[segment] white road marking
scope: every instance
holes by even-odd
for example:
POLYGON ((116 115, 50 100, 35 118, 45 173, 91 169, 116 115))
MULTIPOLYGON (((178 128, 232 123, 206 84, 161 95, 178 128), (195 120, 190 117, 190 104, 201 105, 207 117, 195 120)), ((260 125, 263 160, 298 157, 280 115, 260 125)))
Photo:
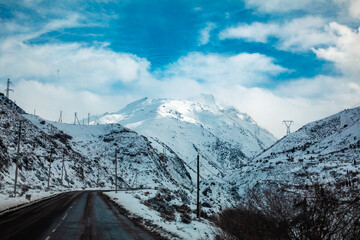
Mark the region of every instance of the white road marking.
MULTIPOLYGON (((66 213, 63 217, 59 224, 52 230, 52 233, 54 233, 59 227, 62 223, 65 218, 67 217, 68 213, 67 211, 66 213)), ((48 238, 44 239, 47 240, 51 237, 49 235, 48 238)))
POLYGON ((68 212, 67 212, 62 219, 63 221, 65 219, 68 214, 68 212))
POLYGON ((47 236, 45 240, 49 240, 50 238, 50 236, 47 236))

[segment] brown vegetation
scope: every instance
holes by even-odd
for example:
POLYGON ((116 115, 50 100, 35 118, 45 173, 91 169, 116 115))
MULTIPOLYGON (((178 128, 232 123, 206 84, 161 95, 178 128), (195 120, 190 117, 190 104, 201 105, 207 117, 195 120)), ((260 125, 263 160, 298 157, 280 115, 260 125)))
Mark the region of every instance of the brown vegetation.
POLYGON ((284 191, 283 189, 272 187, 263 188, 257 187, 248 191, 246 199, 236 208, 228 209, 219 214, 214 221, 220 229, 217 235, 217 239, 285 239, 306 240, 333 239, 356 240, 360 235, 360 195, 358 189, 348 188, 339 190, 325 185, 315 184, 293 191, 284 191))

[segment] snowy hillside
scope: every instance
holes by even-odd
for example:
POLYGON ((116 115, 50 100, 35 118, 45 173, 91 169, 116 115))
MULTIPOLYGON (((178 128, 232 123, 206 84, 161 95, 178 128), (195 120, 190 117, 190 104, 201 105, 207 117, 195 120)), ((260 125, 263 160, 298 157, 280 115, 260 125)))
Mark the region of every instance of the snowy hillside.
MULTIPOLYGON (((174 204, 182 204, 180 200, 181 199, 194 207, 196 200, 196 189, 191 178, 189 173, 185 167, 184 162, 173 150, 167 147, 166 153, 164 155, 162 146, 167 146, 161 142, 150 143, 146 137, 139 135, 135 132, 118 124, 90 125, 90 126, 66 124, 53 122, 49 122, 57 129, 66 134, 72 136, 70 143, 73 149, 79 152, 88 162, 91 172, 86 173, 95 181, 99 175, 99 185, 114 188, 114 178, 115 166, 114 161, 116 148, 118 151, 118 183, 120 187, 130 188, 138 188, 136 187, 158 189, 162 195, 164 191, 168 194, 162 197, 170 199, 166 204, 170 206, 174 204)), ((213 213, 225 206, 230 206, 235 203, 237 196, 231 191, 231 187, 226 181, 208 181, 202 178, 201 184, 202 194, 202 202, 206 202, 204 212, 209 213, 213 213)), ((45 132, 52 130, 40 123, 41 119, 32 115, 26 115, 30 120, 45 132)))
POLYGON ((274 182, 284 184, 301 184, 310 183, 310 181, 330 182, 336 184, 344 184, 349 182, 358 182, 357 178, 360 168, 360 107, 352 109, 347 109, 339 113, 318 121, 307 124, 297 131, 288 135, 258 156, 238 173, 232 175, 229 179, 237 183, 240 188, 244 186, 251 186, 257 183, 274 182))
POLYGON ((257 125, 251 117, 246 114, 240 112, 233 107, 225 107, 218 105, 212 95, 203 95, 195 100, 183 101, 167 99, 153 99, 147 98, 141 99, 130 104, 118 112, 114 113, 108 113, 95 117, 91 118, 91 124, 98 124, 119 123, 144 135, 155 145, 161 150, 167 153, 172 149, 179 157, 185 161, 189 172, 194 177, 196 166, 196 157, 198 153, 201 157, 202 175, 207 178, 220 178, 246 163, 253 153, 260 152, 275 142, 275 138, 268 132, 257 125))
POLYGON ((0 93, 0 104, 4 105, 17 112, 21 114, 25 114, 25 111, 21 108, 15 103, 9 99, 2 93, 0 93))
POLYGON ((7 107, 7 105, 0 104, 0 151, 1 163, 0 168, 1 192, 10 194, 14 186, 15 164, 17 148, 19 121, 22 120, 19 166, 19 189, 25 191, 29 189, 45 189, 47 185, 49 164, 51 158, 51 171, 50 186, 52 190, 67 187, 75 188, 86 187, 96 187, 98 183, 102 187, 114 187, 114 157, 115 149, 119 150, 118 157, 120 165, 119 170, 119 184, 123 183, 123 187, 155 186, 159 187, 168 183, 179 185, 184 184, 191 188, 190 177, 180 159, 175 155, 164 156, 151 147, 147 139, 130 130, 125 128, 118 124, 98 126, 85 126, 73 125, 50 122, 33 115, 23 115, 7 107), (63 181, 60 180, 63 174, 63 181))
MULTIPOLYGON (((11 194, 13 191, 18 138, 19 126, 20 121, 22 122, 21 127, 21 135, 19 165, 18 184, 18 193, 23 193, 30 189, 42 190, 47 188, 48 174, 48 170, 51 158, 51 163, 52 174, 50 180, 50 188, 53 190, 70 186, 79 188, 83 186, 82 171, 90 171, 87 165, 81 165, 80 163, 86 161, 80 154, 73 150, 69 144, 71 137, 58 130, 54 129, 50 134, 46 134, 33 124, 16 111, 12 110, 6 105, 0 104, 0 155, 1 159, 0 172, 0 177, 1 181, 0 188, 0 192, 4 194, 11 194), (63 181, 60 180, 63 171, 63 181), (62 167, 64 161, 64 172, 62 167)), ((44 121, 40 121, 39 124, 45 127, 51 127, 44 121)))
MULTIPOLYGON (((157 189, 168 200, 164 203, 168 206, 175 206, 183 201, 190 207, 190 211, 193 211, 196 205, 196 195, 195 186, 188 171, 184 165, 184 161, 172 150, 160 141, 150 144, 146 137, 140 136, 135 132, 118 124, 94 125, 87 126, 58 123, 45 120, 33 115, 21 114, 0 103, 0 155, 1 159, 0 170, 0 193, 2 197, 12 195, 14 187, 15 165, 18 136, 19 121, 22 120, 22 127, 20 147, 19 169, 17 194, 22 195, 26 193, 40 193, 47 189, 48 174, 51 158, 50 181, 50 189, 54 191, 67 189, 94 188, 98 187, 107 189, 115 187, 115 150, 118 150, 117 156, 118 162, 118 186, 128 188, 139 187, 157 189), (166 154, 163 153, 163 147, 166 147, 166 154)), ((228 184, 224 182, 207 181, 201 178, 202 202, 206 202, 203 212, 212 213, 227 205, 234 203, 237 196, 231 192, 228 184)))
MULTIPOLYGON (((52 122, 50 123, 61 131, 72 136, 71 143, 72 147, 88 160, 93 172, 88 174, 97 177, 99 167, 99 181, 102 186, 110 184, 114 186, 115 158, 115 151, 118 151, 117 155, 119 178, 119 185, 126 187, 159 187, 162 185, 168 186, 174 184, 179 184, 190 185, 190 177, 185 168, 181 160, 175 155, 164 155, 151 147, 146 138, 118 124, 100 125, 75 125, 52 122)), ((39 119, 31 115, 26 116, 30 120, 45 132, 49 132, 51 129, 45 127, 39 123, 39 119)))

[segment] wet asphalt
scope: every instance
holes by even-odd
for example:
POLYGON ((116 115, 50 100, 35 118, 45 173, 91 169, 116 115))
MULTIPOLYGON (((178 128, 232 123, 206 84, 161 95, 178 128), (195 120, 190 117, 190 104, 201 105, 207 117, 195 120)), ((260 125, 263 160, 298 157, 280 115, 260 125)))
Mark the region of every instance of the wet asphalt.
POLYGON ((111 239, 138 240, 147 239, 151 240, 155 238, 137 226, 127 218, 118 212, 114 203, 102 196, 101 192, 90 191, 86 192, 78 192, 64 193, 52 198, 44 200, 28 206, 0 215, 0 239, 6 240, 9 239, 33 239, 56 240, 64 240, 111 239))

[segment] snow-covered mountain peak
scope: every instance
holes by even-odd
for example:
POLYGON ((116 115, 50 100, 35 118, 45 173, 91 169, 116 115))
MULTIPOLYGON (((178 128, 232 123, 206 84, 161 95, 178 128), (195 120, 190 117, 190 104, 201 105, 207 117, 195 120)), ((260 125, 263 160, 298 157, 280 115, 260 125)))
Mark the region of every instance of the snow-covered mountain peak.
POLYGON ((189 101, 201 103, 202 105, 213 106, 217 106, 217 101, 213 95, 209 94, 201 94, 199 95, 188 99, 189 101))
POLYGON ((154 143, 159 142, 158 147, 168 149, 172 149, 180 158, 185 160, 191 172, 195 168, 194 161, 198 153, 203 160, 203 163, 207 173, 212 176, 221 176, 239 167, 251 157, 253 152, 259 152, 268 147, 275 142, 275 138, 267 131, 259 127, 251 117, 246 114, 242 113, 234 107, 224 107, 218 104, 214 97, 210 95, 202 95, 200 101, 190 100, 158 99, 144 98, 129 104, 120 111, 113 113, 107 113, 93 118, 92 124, 98 124, 119 123, 144 135, 154 143))
MULTIPOLYGON (((241 112, 233 106, 225 106, 218 104, 213 95, 200 94, 202 95, 190 100, 179 100, 163 98, 153 99, 148 97, 140 99, 129 104, 119 111, 112 113, 106 113, 98 117, 91 123, 102 123, 100 124, 117 123, 123 121, 122 123, 126 125, 126 120, 130 117, 137 119, 168 118, 175 119, 186 122, 202 125, 204 125, 204 121, 202 121, 205 117, 209 117, 209 114, 216 116, 225 114, 229 118, 233 120, 241 120, 256 125, 256 122, 248 115, 241 112), (206 116, 199 116, 204 115, 206 116)), ((140 125, 138 120, 138 125, 140 125)))

